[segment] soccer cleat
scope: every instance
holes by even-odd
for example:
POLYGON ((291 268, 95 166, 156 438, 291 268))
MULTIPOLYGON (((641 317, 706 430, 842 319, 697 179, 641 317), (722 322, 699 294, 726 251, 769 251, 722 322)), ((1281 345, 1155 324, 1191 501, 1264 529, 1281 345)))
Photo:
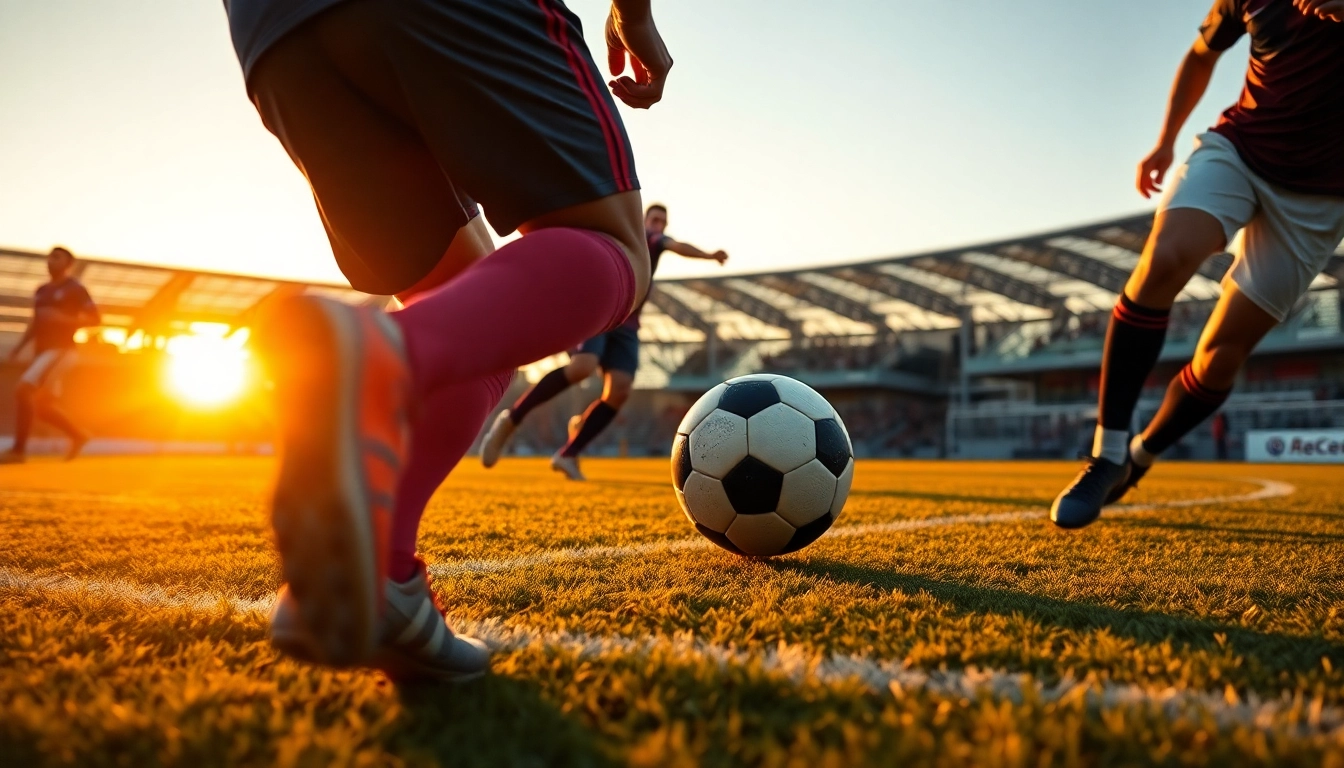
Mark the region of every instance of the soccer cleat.
POLYGON ((20 464, 26 462, 26 454, 12 450, 0 454, 0 465, 7 464, 20 464))
POLYGON ((482 444, 481 460, 484 467, 491 468, 497 463, 505 447, 516 428, 509 409, 505 409, 498 414, 487 433, 482 444))
POLYGON ((572 441, 582 427, 584 416, 581 414, 575 414, 568 420, 567 427, 568 440, 572 441))
POLYGON ((271 516, 284 580, 310 637, 313 661, 343 667, 367 661, 377 644, 386 575, 393 498, 407 449, 410 376, 399 328, 384 312, 368 307, 356 307, 317 297, 301 296, 282 301, 265 314, 257 332, 257 346, 274 382, 280 463, 271 516))
MULTIPOLYGON (((416 576, 403 584, 386 579, 384 590, 386 606, 379 630, 379 642, 367 665, 381 670, 395 681, 405 683, 429 680, 460 682, 480 677, 489 669, 489 648, 479 639, 454 634, 447 626, 423 563, 419 563, 416 576)), ((297 604, 287 587, 282 588, 271 616, 270 639, 276 649, 298 660, 309 662, 318 662, 313 636, 302 621, 297 604)))
POLYGON ((1075 529, 1084 527, 1096 520, 1111 494, 1124 485, 1130 473, 1130 463, 1116 464, 1105 459, 1095 457, 1088 460, 1087 464, 1074 480, 1053 502, 1050 512, 1050 519, 1060 528, 1075 529))
POLYGON ((1126 480, 1120 485, 1115 488, 1108 496, 1105 502, 1106 506, 1117 502, 1125 496, 1129 490, 1137 487, 1139 481, 1151 469, 1151 465, 1145 466, 1131 460, 1130 465, 1130 472, 1126 480))
POLYGON ((580 469, 577 457, 566 456, 561 453, 556 453, 551 459, 550 464, 553 470, 563 473, 570 481, 587 481, 580 469))
POLYGON ((459 682, 481 677, 489 668, 490 651, 485 643, 476 638, 457 635, 447 626, 442 609, 431 587, 431 581, 423 562, 417 560, 417 574, 406 582, 399 583, 389 579, 385 586, 386 606, 379 646, 371 664, 398 682, 410 682, 429 679, 445 682, 459 682))

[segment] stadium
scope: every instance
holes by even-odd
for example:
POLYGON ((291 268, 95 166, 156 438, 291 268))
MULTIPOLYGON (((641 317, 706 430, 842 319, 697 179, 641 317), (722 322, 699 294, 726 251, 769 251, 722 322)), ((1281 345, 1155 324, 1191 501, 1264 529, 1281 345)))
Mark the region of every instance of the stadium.
MULTIPOLYGON (((659 281, 645 309, 636 395, 590 452, 610 456, 667 456, 677 424, 694 399, 720 381, 760 371, 787 374, 826 394, 846 421, 858 456, 967 459, 1074 458, 1091 442, 1101 350, 1110 311, 1149 233, 1152 215, 1137 216, 949 250, 783 272, 659 281)), ((64 385, 90 394, 74 401, 103 403, 89 417, 100 440, 92 450, 261 450, 268 434, 264 408, 242 382, 205 408, 190 395, 173 397, 174 338, 233 339, 241 350, 250 319, 263 301, 304 292, 383 307, 395 300, 352 292, 347 286, 303 284, 109 262, 82 260, 79 276, 104 311, 106 327, 85 333, 81 366, 64 385), (157 380, 176 407, 118 401, 95 392, 154 391, 157 380)), ((1224 411, 1228 418, 1227 455, 1243 459, 1246 432, 1259 429, 1327 429, 1344 427, 1344 347, 1338 278, 1344 278, 1344 251, 1340 252, 1283 324, 1261 343, 1224 411)), ((1179 297, 1159 366, 1148 383, 1135 418, 1140 425, 1151 417, 1171 376, 1190 357, 1232 258, 1225 253, 1208 261, 1179 297)), ((0 354, 8 351, 29 318, 32 291, 46 278, 42 254, 0 251, 0 354)), ((592 400, 601 383, 596 378, 541 409, 514 442, 520 455, 543 455, 562 443, 567 420, 592 400)), ((1175 448, 1174 458, 1214 459, 1218 448, 1206 425, 1175 448)), ((566 360, 562 354, 523 369, 505 403, 541 374, 566 360)), ((20 368, 9 366, 0 397, 10 396, 20 368)))

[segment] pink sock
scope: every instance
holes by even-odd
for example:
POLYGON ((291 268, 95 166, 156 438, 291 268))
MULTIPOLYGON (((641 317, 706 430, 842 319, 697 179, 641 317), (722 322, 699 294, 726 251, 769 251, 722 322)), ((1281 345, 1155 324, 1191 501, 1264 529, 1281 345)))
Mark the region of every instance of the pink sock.
POLYGON ((408 579, 414 574, 418 527, 427 502, 467 451, 489 414, 499 402, 516 372, 509 370, 460 384, 441 388, 420 402, 413 427, 408 459, 397 489, 392 525, 390 575, 399 582, 408 579))
POLYGON ((534 232, 506 245, 403 310, 392 314, 405 333, 416 389, 425 397, 445 386, 470 381, 500 371, 510 371, 573 346, 624 321, 634 300, 634 274, 622 249, 607 238, 589 230, 554 228, 534 232))

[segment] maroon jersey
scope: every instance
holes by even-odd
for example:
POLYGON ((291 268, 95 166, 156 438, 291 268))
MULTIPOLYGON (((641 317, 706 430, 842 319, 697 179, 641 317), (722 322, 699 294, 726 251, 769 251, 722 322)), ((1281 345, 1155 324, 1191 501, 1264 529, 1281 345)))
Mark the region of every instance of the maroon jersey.
POLYGON ((1232 141, 1246 165, 1267 181, 1302 194, 1344 196, 1344 24, 1299 12, 1289 0, 1216 0, 1199 32, 1212 51, 1228 50, 1243 34, 1251 34, 1251 54, 1244 87, 1237 104, 1225 111, 1214 130, 1232 141))

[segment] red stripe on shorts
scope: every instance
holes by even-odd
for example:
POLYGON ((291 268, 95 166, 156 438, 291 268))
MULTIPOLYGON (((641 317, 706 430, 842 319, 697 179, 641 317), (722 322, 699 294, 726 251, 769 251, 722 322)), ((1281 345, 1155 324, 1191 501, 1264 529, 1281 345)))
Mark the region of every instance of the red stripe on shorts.
POLYGON ((619 191, 628 191, 631 187, 629 180, 628 163, 626 159, 619 125, 615 124, 600 93, 596 90, 581 53, 569 40, 566 23, 562 15, 546 0, 538 0, 538 5, 547 20, 547 33, 551 40, 565 52, 567 60, 578 86, 588 101, 601 129, 608 153, 611 170, 619 191))

